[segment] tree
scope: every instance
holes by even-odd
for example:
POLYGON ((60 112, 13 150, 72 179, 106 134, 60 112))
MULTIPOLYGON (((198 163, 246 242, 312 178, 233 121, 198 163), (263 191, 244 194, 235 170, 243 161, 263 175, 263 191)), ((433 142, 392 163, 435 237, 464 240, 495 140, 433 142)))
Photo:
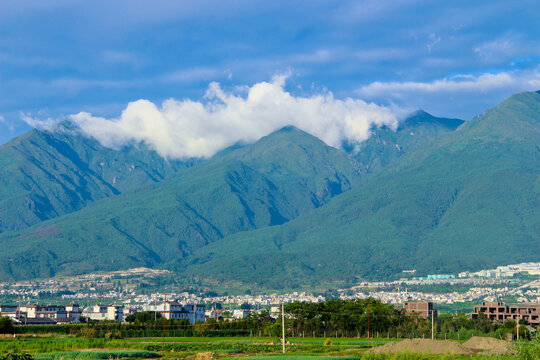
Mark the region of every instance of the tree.
POLYGON ((199 321, 194 324, 193 329, 195 333, 203 338, 203 343, 204 341, 204 336, 207 330, 207 325, 199 321))
POLYGON ((7 317, 3 316, 5 317, 0 317, 0 333, 3 334, 13 334, 15 329, 13 323, 13 321, 8 317, 7 317))
POLYGON ((95 328, 88 326, 84 326, 81 330, 81 335, 84 337, 88 339, 96 338, 97 336, 97 332, 95 328))
POLYGON ((531 360, 540 359, 540 336, 537 336, 536 339, 531 342, 520 342, 518 345, 518 354, 517 359, 522 360, 531 360))
POLYGON ((265 327, 264 330, 264 334, 268 336, 277 337, 281 338, 282 334, 282 327, 280 323, 277 322, 273 324, 265 327))
POLYGON ((155 319, 159 319, 163 317, 162 316, 161 313, 157 313, 153 311, 143 311, 145 312, 140 312, 130 315, 126 317, 126 321, 129 322, 134 323, 132 322, 139 323, 150 323, 155 321, 155 319))

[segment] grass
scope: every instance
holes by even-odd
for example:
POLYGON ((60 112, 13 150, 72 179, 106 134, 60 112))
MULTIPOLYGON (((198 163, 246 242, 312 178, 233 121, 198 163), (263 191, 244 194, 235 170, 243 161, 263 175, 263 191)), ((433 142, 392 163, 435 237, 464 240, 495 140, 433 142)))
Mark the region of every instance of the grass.
MULTIPOLYGON (((494 357, 484 356, 466 357, 455 355, 403 354, 370 354, 365 352, 369 339, 339 338, 331 338, 332 345, 326 346, 322 345, 325 339, 317 338, 288 338, 293 345, 287 346, 288 353, 281 355, 281 347, 277 345, 271 346, 258 344, 267 344, 272 341, 275 343, 277 339, 268 337, 254 338, 204 338, 204 343, 202 338, 169 337, 165 339, 165 359, 190 358, 200 352, 210 352, 214 358, 226 358, 230 360, 240 359, 245 360, 436 360, 463 359, 486 360, 509 360, 513 357, 494 357)), ((60 336, 45 338, 29 338, 7 339, 0 340, 0 355, 8 353, 29 353, 37 360, 64 360, 81 359, 86 360, 113 359, 131 359, 152 358, 161 356, 162 338, 137 338, 114 340, 74 338, 70 336, 60 336)), ((390 339, 370 339, 368 344, 372 346, 381 345, 390 341, 397 341, 390 339)))
POLYGON ((80 352, 76 351, 70 352, 58 352, 34 355, 34 360, 61 360, 78 359, 91 360, 128 358, 130 359, 149 358, 156 358, 161 356, 155 352, 143 351, 129 351, 123 350, 121 351, 86 351, 80 352))
POLYGON ((0 340, 0 353, 18 353, 22 352, 41 353, 45 353, 63 351, 70 351, 82 349, 102 349, 109 348, 118 349, 141 348, 143 344, 132 343, 122 340, 87 339, 81 338, 54 337, 48 338, 21 338, 5 340, 0 340))
POLYGON ((448 355, 433 355, 409 353, 397 354, 368 354, 364 353, 357 356, 320 356, 314 359, 314 356, 293 356, 285 354, 281 356, 271 355, 273 356, 253 356, 238 358, 235 359, 250 360, 452 360, 466 360, 464 359, 473 360, 512 360, 516 358, 507 356, 490 357, 492 356, 477 356, 469 357, 471 356, 448 355))

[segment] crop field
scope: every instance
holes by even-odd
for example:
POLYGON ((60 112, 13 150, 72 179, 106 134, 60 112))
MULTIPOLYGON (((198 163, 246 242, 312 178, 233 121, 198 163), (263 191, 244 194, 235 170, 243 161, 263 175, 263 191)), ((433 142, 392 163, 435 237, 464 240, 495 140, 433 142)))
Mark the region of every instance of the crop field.
MULTIPOLYGON (((104 339, 90 339, 68 336, 58 336, 42 337, 25 336, 21 337, 0 339, 0 359, 12 359, 14 354, 26 354, 37 360, 106 359, 149 359, 156 358, 198 360, 206 360, 223 358, 223 360, 378 360, 391 359, 415 360, 444 359, 540 359, 539 344, 529 343, 525 352, 517 351, 511 355, 473 353, 466 355, 450 352, 439 354, 434 354, 423 351, 415 352, 409 350, 397 353, 386 353, 374 350, 405 342, 392 339, 330 338, 287 338, 286 353, 282 354, 282 347, 277 338, 265 337, 239 337, 217 338, 190 337, 138 338, 108 340, 104 339)), ((436 347, 448 345, 449 342, 435 341, 436 347)), ((462 345, 457 342, 451 342, 457 346, 462 345)), ((432 341, 430 340, 416 339, 420 341, 432 341)))

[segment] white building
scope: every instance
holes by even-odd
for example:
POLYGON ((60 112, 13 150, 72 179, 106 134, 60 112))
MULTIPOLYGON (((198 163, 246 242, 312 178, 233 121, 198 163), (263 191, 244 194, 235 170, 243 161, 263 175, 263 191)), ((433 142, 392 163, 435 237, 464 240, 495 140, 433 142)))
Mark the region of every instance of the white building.
POLYGON ((25 305, 20 307, 21 313, 25 313, 28 318, 47 318, 52 319, 63 322, 69 322, 68 317, 68 313, 65 306, 53 305, 25 305))
POLYGON ((213 308, 211 309, 205 310, 205 318, 208 319, 216 319, 219 317, 220 311, 213 308))
POLYGON ((250 310, 244 309, 237 309, 233 310, 233 318, 238 319, 242 319, 248 317, 248 316, 251 312, 250 310))
POLYGON ((10 319, 15 319, 19 314, 19 310, 17 305, 0 305, 0 316, 4 316, 12 318, 10 319))
POLYGON ((143 311, 151 311, 159 313, 165 318, 179 320, 185 319, 189 320, 191 324, 195 324, 197 322, 205 322, 205 305, 197 304, 182 304, 176 301, 152 301, 143 306, 143 311))
POLYGON ((92 320, 103 321, 107 320, 110 321, 114 321, 123 322, 123 305, 96 305, 87 308, 83 311, 82 315, 92 320))
POLYGON ((272 305, 269 312, 270 316, 271 317, 275 319, 279 317, 281 313, 281 305, 272 305))
POLYGON ((24 305, 20 306, 8 305, 0 306, 0 316, 7 316, 13 319, 18 319, 18 321, 24 324, 33 323, 44 323, 44 321, 36 321, 39 320, 55 320, 51 323, 68 323, 79 322, 79 319, 82 312, 79 306, 76 304, 66 306, 60 305, 39 305, 34 304, 30 305, 24 305))

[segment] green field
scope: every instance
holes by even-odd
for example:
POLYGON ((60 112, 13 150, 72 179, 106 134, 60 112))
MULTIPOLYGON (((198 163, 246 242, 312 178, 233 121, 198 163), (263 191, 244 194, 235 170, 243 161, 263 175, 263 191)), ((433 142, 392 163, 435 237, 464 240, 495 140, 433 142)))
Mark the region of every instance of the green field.
MULTIPOLYGON (((120 340, 90 339, 66 336, 52 336, 50 337, 21 337, 0 339, 0 360, 10 353, 29 354, 36 360, 107 359, 146 359, 162 357, 169 359, 182 359, 205 360, 220 358, 253 360, 257 359, 274 360, 309 360, 316 357, 320 360, 371 359, 375 360, 392 359, 418 360, 423 359, 472 359, 468 357, 448 354, 444 355, 416 354, 408 353, 396 355, 388 354, 369 354, 370 348, 399 340, 387 339, 343 338, 287 338, 286 354, 282 354, 279 339, 268 337, 239 337, 217 338, 186 337, 146 338, 118 339, 120 340)), ((521 357, 521 355, 495 357, 476 355, 473 359, 538 359, 540 355, 538 352, 530 357, 521 357)))

